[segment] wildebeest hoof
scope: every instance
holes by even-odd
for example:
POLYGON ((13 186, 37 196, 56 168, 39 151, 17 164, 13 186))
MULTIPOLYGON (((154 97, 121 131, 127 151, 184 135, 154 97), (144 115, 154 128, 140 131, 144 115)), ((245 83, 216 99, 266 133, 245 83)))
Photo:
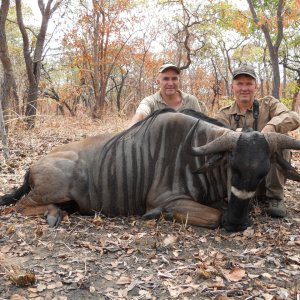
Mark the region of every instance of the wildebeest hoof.
POLYGON ((143 218, 148 219, 158 219, 163 216, 165 220, 173 220, 173 217, 174 215, 172 211, 165 209, 162 208, 162 207, 158 207, 146 212, 143 216, 143 218))
POLYGON ((44 214, 44 216, 46 219, 49 226, 50 227, 56 227, 61 223, 62 217, 62 212, 60 208, 56 206, 51 204, 52 205, 48 205, 47 210, 44 214))
POLYGON ((50 228, 51 227, 56 227, 60 224, 61 220, 61 217, 59 216, 55 217, 57 216, 53 216, 49 215, 46 218, 47 222, 50 228))
POLYGON ((164 219, 168 221, 172 221, 174 217, 174 215, 173 211, 167 209, 163 211, 163 215, 164 219))
POLYGON ((229 232, 237 232, 246 230, 249 226, 251 226, 253 222, 249 220, 246 222, 242 224, 234 224, 230 223, 223 219, 222 220, 221 224, 223 228, 224 228, 229 232))
POLYGON ((152 209, 145 213, 142 217, 146 219, 159 219, 161 217, 163 209, 161 208, 163 207, 157 207, 153 209, 152 209))

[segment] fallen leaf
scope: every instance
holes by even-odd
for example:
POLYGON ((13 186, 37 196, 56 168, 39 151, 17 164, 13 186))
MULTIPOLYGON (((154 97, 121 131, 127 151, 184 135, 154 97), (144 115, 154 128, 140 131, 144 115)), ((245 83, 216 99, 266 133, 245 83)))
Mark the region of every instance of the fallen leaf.
POLYGON ((300 264, 300 255, 296 255, 292 256, 290 256, 289 255, 288 260, 294 262, 298 264, 300 264))
POLYGON ((215 241, 220 242, 222 241, 221 237, 217 236, 215 237, 215 241))
POLYGON ((160 277, 169 278, 174 278, 174 276, 170 274, 166 273, 158 272, 158 276, 160 277))
POLYGON ((146 277, 142 278, 143 281, 148 282, 149 282, 153 279, 154 275, 152 274, 146 277))
POLYGON ((225 287, 225 286, 224 282, 218 282, 214 281, 207 284, 208 289, 209 288, 221 288, 225 287))
POLYGON ((247 273, 249 274, 247 274, 250 279, 254 279, 259 277, 261 275, 251 274, 247 273))
POLYGON ((142 282, 136 280, 132 282, 127 286, 127 291, 131 291, 134 287, 140 283, 142 282))
POLYGON ((169 291, 171 297, 174 298, 178 298, 179 295, 183 292, 182 288, 181 288, 177 286, 171 286, 173 287, 168 287, 168 291, 169 291))
POLYGON ((95 226, 101 226, 103 224, 103 220, 99 215, 95 215, 95 216, 92 222, 95 226))
POLYGON ((168 237, 164 239, 163 244, 164 242, 165 247, 166 246, 173 244, 177 241, 177 237, 176 237, 172 235, 168 235, 168 237))
POLYGON ((6 234, 10 235, 11 234, 15 232, 15 226, 11 224, 12 225, 9 225, 6 231, 6 234))
POLYGON ((2 253, 6 253, 10 252, 12 246, 10 245, 6 245, 2 247, 1 246, 0 251, 2 253))
POLYGON ((18 270, 9 275, 9 279, 15 284, 21 287, 29 286, 34 284, 36 280, 35 275, 36 274, 32 271, 26 271, 24 274, 22 271, 18 270))
POLYGON ((250 227, 247 228, 247 229, 243 231, 243 236, 247 237, 250 238, 248 237, 253 237, 254 233, 254 229, 250 227))
POLYGON ((271 276, 270 274, 265 272, 266 273, 262 273, 261 276, 264 278, 271 279, 272 278, 272 274, 271 276))
POLYGON ((152 220, 148 220, 144 223, 148 226, 151 227, 155 227, 157 222, 155 219, 150 219, 152 220))
POLYGON ((52 284, 47 285, 47 289, 52 290, 50 289, 55 289, 57 287, 55 283, 50 283, 52 284))
POLYGON ((103 276, 106 280, 111 281, 113 280, 113 277, 110 275, 107 274, 103 276))
POLYGON ((38 284, 37 286, 37 290, 38 292, 42 292, 43 291, 47 288, 45 284, 38 284))
POLYGON ((200 237, 199 240, 201 243, 207 243, 207 238, 205 237, 200 237))
POLYGON ((211 277, 211 273, 206 270, 203 266, 199 266, 197 270, 197 274, 198 274, 200 278, 207 279, 211 277))
POLYGON ((128 293, 127 289, 122 289, 124 290, 120 289, 122 290, 118 290, 118 297, 123 299, 126 298, 127 298, 128 293))
POLYGON ((127 250, 127 254, 131 254, 136 251, 135 249, 131 248, 127 250))
POLYGON ((117 280, 116 284, 122 285, 129 284, 132 282, 132 278, 127 276, 122 276, 117 280))
POLYGON ((236 282, 241 280, 245 275, 246 274, 245 270, 238 267, 236 267, 231 270, 223 270, 224 275, 227 280, 230 281, 236 282))
POLYGON ((151 299, 152 297, 151 298, 151 293, 149 291, 143 290, 139 290, 138 293, 140 296, 144 296, 140 298, 148 299, 151 299))
POLYGON ((225 295, 218 295, 218 297, 217 295, 215 299, 214 297, 214 300, 227 300, 231 298, 229 298, 225 295))
POLYGON ((111 263, 112 267, 115 268, 118 266, 119 262, 118 261, 114 261, 112 262, 111 263))
POLYGON ((13 294, 10 298, 10 300, 25 300, 26 298, 18 294, 13 294))
POLYGON ((34 232, 37 238, 40 238, 43 234, 43 230, 44 230, 42 226, 38 226, 34 232))
POLYGON ((262 295, 264 298, 264 300, 270 300, 274 299, 274 296, 269 294, 263 293, 262 295))

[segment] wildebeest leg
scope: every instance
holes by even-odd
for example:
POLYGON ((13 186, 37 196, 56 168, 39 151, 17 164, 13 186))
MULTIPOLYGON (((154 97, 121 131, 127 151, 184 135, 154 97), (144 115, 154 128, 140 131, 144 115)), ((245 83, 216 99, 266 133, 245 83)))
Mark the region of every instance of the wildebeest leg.
POLYGON ((57 227, 60 223, 63 218, 66 214, 66 212, 61 210, 59 207, 53 204, 36 205, 36 203, 31 203, 33 202, 29 198, 25 196, 13 207, 8 209, 12 209, 17 212, 20 213, 25 216, 45 216, 48 223, 50 227, 57 227))
MULTIPOLYGON (((54 204, 59 206, 71 201, 76 202, 80 207, 80 203, 77 202, 79 198, 82 202, 86 195, 81 194, 82 186, 86 186, 87 182, 87 177, 85 173, 82 169, 82 165, 78 159, 78 155, 69 150, 64 152, 56 152, 40 160, 30 168, 30 176, 29 180, 31 189, 27 195, 17 202, 15 209, 24 215, 43 215, 47 212, 47 219, 51 227, 57 224, 61 218, 61 210, 56 208, 49 210, 49 204, 54 204), (55 216, 56 220, 52 220, 55 216)), ((57 206, 51 206, 52 208, 57 206)))
POLYGON ((219 226, 220 222, 221 212, 214 208, 206 206, 194 201, 190 200, 176 200, 170 203, 167 207, 163 208, 169 213, 170 211, 173 215, 173 219, 182 222, 192 225, 209 228, 213 229, 219 226))
POLYGON ((48 223, 50 227, 57 227, 60 223, 64 215, 62 210, 60 208, 53 204, 49 204, 46 211, 44 214, 44 217, 46 217, 47 223, 48 223))

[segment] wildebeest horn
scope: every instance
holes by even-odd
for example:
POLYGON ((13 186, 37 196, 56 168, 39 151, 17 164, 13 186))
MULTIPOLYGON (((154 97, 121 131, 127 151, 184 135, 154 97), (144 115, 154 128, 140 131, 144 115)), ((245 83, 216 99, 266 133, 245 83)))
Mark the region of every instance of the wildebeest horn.
POLYGON ((287 135, 279 133, 264 133, 264 135, 270 147, 272 152, 274 152, 278 150, 287 149, 289 149, 300 150, 300 141, 290 137, 287 135))
POLYGON ((189 152, 193 155, 204 155, 218 153, 230 150, 234 148, 238 139, 240 135, 240 132, 235 132, 228 129, 224 128, 215 127, 215 133, 218 137, 205 145, 200 147, 192 147, 192 142, 194 134, 198 126, 199 120, 192 128, 188 134, 184 143, 185 150, 189 152))
POLYGON ((223 135, 217 138, 203 146, 199 147, 192 147, 192 151, 194 155, 202 155, 213 154, 231 150, 235 148, 237 141, 240 136, 241 132, 230 131, 226 131, 228 132, 223 133, 223 135))

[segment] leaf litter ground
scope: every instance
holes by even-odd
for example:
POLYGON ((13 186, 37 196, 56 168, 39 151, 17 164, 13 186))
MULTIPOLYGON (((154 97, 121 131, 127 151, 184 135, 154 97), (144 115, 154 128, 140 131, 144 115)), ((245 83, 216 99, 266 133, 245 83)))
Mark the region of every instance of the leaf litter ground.
MULTIPOLYGON (((266 299, 298 299, 300 291, 300 234, 299 230, 300 216, 300 188, 297 182, 288 181, 286 187, 286 202, 288 206, 288 216, 283 220, 267 218, 260 206, 255 205, 252 214, 254 225, 242 233, 229 233, 222 229, 210 230, 162 220, 144 220, 139 217, 109 218, 99 215, 88 217, 74 214, 64 219, 57 229, 49 228, 44 219, 39 217, 24 217, 18 214, 0 214, 0 299, 181 299, 266 299)), ((93 121, 84 117, 77 119, 58 117, 39 118, 36 128, 27 132, 21 123, 13 124, 10 129, 9 140, 12 155, 7 162, 0 156, 0 196, 22 183, 25 171, 31 163, 47 153, 55 146, 105 132, 117 132, 127 127, 128 122, 122 118, 108 117, 100 121, 93 121)), ((300 171, 300 153, 293 153, 293 165, 300 171)))

